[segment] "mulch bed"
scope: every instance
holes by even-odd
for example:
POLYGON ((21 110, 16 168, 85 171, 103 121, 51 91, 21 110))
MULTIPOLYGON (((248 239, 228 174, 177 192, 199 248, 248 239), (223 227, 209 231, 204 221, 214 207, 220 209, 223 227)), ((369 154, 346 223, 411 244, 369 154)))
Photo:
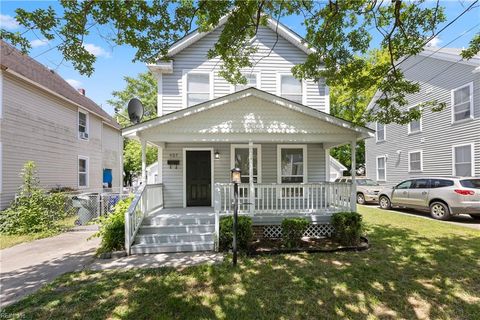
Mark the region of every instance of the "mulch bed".
POLYGON ((252 255, 275 254, 287 253, 304 252, 312 253, 317 252, 326 252, 349 251, 361 251, 366 250, 370 247, 368 239, 365 237, 361 237, 360 242, 357 246, 344 246, 332 238, 314 238, 304 237, 298 247, 294 248, 289 248, 285 247, 281 239, 263 239, 254 241, 249 248, 249 254, 252 255))

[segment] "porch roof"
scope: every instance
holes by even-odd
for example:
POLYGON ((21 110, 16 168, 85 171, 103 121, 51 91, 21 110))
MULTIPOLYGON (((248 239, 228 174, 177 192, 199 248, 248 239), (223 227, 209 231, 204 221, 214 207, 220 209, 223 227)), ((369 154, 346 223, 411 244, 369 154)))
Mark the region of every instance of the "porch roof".
POLYGON ((368 128, 355 125, 347 121, 309 107, 255 88, 249 88, 244 90, 227 95, 138 124, 123 129, 122 136, 148 141, 153 144, 176 142, 242 142, 251 141, 258 142, 325 143, 331 146, 349 143, 353 140, 365 139, 372 136, 374 131, 368 128))

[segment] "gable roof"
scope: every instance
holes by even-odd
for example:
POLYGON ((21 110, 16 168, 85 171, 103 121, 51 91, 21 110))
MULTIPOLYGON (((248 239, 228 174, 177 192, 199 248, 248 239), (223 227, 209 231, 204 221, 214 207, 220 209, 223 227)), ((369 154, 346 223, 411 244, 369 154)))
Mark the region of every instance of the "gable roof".
MULTIPOLYGON (((195 43, 207 35, 225 24, 228 20, 228 16, 223 16, 219 21, 218 25, 211 30, 207 32, 201 32, 197 29, 196 29, 183 37, 173 44, 170 47, 165 57, 172 57, 191 45, 195 43)), ((307 54, 315 51, 313 49, 308 47, 308 46, 304 39, 295 32, 278 21, 267 17, 267 27, 276 32, 285 39, 301 50, 307 54)))
POLYGON ((55 93, 75 104, 98 116, 103 119, 105 123, 117 129, 121 129, 119 125, 114 119, 92 100, 81 94, 60 76, 29 56, 22 53, 17 49, 4 41, 0 39, 1 55, 0 64, 2 69, 15 75, 23 77, 33 82, 39 86, 55 93))
POLYGON ((138 132, 162 125, 203 112, 249 97, 256 97, 273 103, 280 106, 324 121, 338 127, 350 130, 355 132, 363 137, 368 137, 375 131, 366 127, 356 126, 352 123, 343 119, 333 116, 329 114, 298 103, 253 87, 236 92, 211 100, 186 108, 137 124, 127 127, 122 130, 122 135, 129 137, 134 136, 138 132))

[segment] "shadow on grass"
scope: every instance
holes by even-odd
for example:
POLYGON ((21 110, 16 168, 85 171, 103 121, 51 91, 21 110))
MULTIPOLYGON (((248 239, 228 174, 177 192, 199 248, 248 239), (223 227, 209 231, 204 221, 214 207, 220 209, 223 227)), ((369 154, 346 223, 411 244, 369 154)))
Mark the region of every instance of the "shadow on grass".
POLYGON ((165 268, 119 272, 89 272, 66 274, 39 292, 16 304, 5 309, 4 313, 38 319, 47 318, 73 318, 96 319, 111 318, 134 319, 181 319, 218 318, 239 319, 252 318, 342 318, 365 319, 369 314, 384 319, 449 318, 480 319, 480 237, 454 236, 442 236, 427 238, 411 230, 389 226, 371 226, 369 234, 372 248, 365 252, 347 252, 331 254, 296 254, 251 258, 243 258, 239 267, 234 270, 227 262, 220 265, 190 267, 180 271, 165 268))

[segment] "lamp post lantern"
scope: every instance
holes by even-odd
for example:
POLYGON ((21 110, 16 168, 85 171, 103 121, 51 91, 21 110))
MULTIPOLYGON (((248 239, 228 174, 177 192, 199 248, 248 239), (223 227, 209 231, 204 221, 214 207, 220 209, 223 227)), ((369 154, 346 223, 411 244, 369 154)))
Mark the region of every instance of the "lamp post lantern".
POLYGON ((233 226, 233 240, 232 244, 233 256, 233 266, 237 266, 237 237, 238 215, 238 209, 239 205, 238 200, 238 185, 241 181, 241 170, 238 168, 233 168, 231 171, 231 181, 234 185, 234 203, 233 226))

